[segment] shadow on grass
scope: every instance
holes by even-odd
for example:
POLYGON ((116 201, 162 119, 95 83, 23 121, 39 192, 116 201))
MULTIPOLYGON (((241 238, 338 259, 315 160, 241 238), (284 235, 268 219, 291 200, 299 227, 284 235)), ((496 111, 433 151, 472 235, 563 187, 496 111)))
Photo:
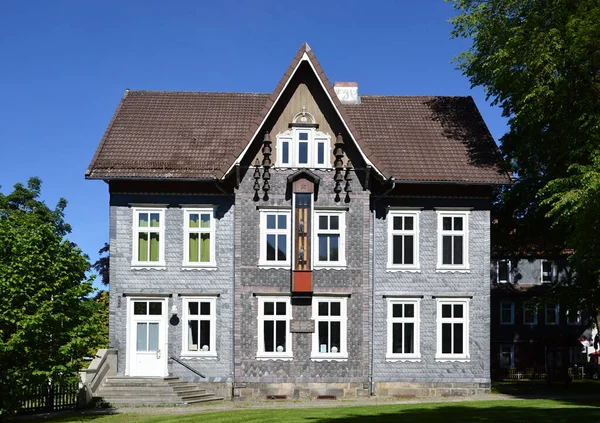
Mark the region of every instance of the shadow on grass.
POLYGON ((395 422, 409 423, 416 422, 423 423, 478 422, 506 422, 515 423, 519 422, 534 423, 590 421, 595 421, 600 418, 600 408, 589 407, 589 402, 579 404, 578 408, 572 404, 561 407, 558 401, 555 408, 531 407, 527 405, 517 406, 497 406, 489 405, 485 407, 453 405, 439 405, 432 407, 412 407, 402 406, 395 412, 371 413, 367 415, 360 413, 350 416, 327 418, 306 416, 306 420, 316 423, 341 423, 345 422, 352 423, 390 423, 395 422))
POLYGON ((567 383, 550 383, 541 380, 537 381, 516 381, 494 382, 492 385, 492 392, 500 394, 509 395, 516 398, 527 399, 533 399, 556 398, 568 403, 576 403, 582 400, 598 399, 597 404, 600 405, 600 381, 592 380, 578 380, 567 383))
POLYGON ((113 408, 106 408, 104 409, 95 409, 73 410, 45 413, 17 415, 11 420, 20 423, 50 421, 55 422, 92 421, 105 416, 110 415, 118 414, 117 410, 113 408))

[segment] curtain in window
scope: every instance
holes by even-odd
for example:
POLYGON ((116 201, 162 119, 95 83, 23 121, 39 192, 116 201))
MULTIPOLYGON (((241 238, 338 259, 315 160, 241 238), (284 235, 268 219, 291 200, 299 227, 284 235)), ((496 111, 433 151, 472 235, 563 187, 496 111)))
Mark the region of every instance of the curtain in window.
POLYGON ((157 233, 151 233, 150 236, 150 261, 159 261, 159 253, 160 255, 159 246, 159 234, 157 233))
POLYGON ((139 233, 138 244, 138 261, 142 262, 147 261, 148 261, 148 233, 139 233))
POLYGON ((199 253, 199 234, 195 233, 191 233, 190 235, 189 233, 189 261, 192 262, 196 262, 198 261, 199 253))
POLYGON ((201 244, 200 253, 201 251, 200 260, 202 262, 209 262, 210 260, 210 234, 206 233, 205 234, 201 234, 201 244))

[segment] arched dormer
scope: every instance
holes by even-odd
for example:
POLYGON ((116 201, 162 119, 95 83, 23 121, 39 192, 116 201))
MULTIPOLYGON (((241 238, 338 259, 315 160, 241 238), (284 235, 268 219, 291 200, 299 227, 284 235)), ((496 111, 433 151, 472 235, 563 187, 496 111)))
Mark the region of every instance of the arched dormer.
POLYGON ((303 107, 301 111, 294 116, 293 120, 289 125, 289 129, 276 135, 276 156, 275 167, 306 168, 331 168, 331 136, 318 130, 319 126, 314 117, 303 107))

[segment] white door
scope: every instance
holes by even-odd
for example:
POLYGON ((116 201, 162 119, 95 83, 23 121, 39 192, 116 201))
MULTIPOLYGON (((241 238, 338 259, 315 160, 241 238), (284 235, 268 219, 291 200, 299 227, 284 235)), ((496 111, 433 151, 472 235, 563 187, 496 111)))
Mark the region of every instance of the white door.
POLYGON ((129 305, 129 332, 127 349, 129 360, 129 368, 127 373, 131 376, 167 376, 167 324, 166 320, 167 312, 167 299, 140 299, 130 298, 129 305))

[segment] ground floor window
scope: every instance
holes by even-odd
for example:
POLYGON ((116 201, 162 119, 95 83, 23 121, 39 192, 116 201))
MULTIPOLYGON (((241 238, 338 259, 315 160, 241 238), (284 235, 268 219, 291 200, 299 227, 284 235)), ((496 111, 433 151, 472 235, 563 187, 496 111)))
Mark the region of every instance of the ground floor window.
POLYGON ((439 298, 437 301, 437 346, 436 359, 440 361, 451 360, 469 360, 469 299, 445 299, 439 298))
POLYGON ((290 299, 289 297, 273 297, 265 296, 258 298, 258 343, 257 358, 270 359, 289 359, 293 358, 290 331, 290 322, 292 318, 290 299))
POLYGON ((313 319, 315 323, 315 331, 313 334, 313 346, 311 355, 313 359, 343 359, 347 358, 346 336, 347 322, 347 298, 313 297, 313 319))
POLYGON ((216 298, 212 297, 183 297, 183 320, 182 325, 183 333, 182 340, 183 338, 182 356, 216 356, 216 298))
POLYGON ((420 332, 419 328, 420 318, 419 310, 420 299, 399 299, 387 298, 387 352, 386 357, 388 360, 419 359, 420 355, 419 336, 420 332))
POLYGON ((514 344, 506 344, 504 345, 500 345, 500 367, 507 368, 514 367, 514 344))

